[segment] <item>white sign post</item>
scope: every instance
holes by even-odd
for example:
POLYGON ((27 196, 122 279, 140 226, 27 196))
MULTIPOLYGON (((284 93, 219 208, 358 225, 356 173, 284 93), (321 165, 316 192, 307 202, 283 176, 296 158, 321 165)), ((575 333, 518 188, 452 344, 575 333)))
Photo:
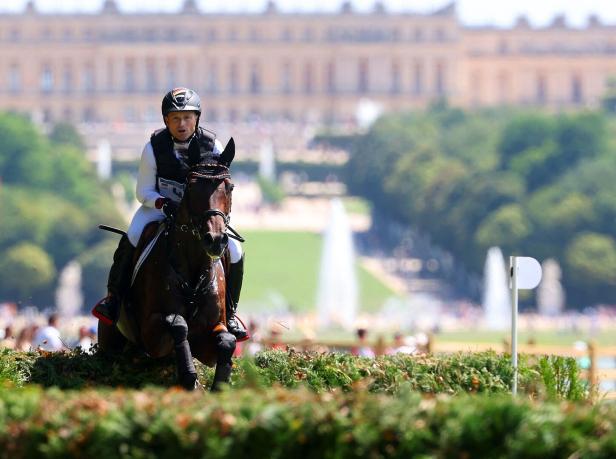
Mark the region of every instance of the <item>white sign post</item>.
POLYGON ((517 343, 518 294, 518 289, 533 289, 541 282, 542 272, 541 266, 536 259, 529 257, 522 257, 510 256, 511 296, 512 315, 511 338, 511 344, 512 364, 514 372, 512 387, 512 394, 517 395, 518 366, 517 343))

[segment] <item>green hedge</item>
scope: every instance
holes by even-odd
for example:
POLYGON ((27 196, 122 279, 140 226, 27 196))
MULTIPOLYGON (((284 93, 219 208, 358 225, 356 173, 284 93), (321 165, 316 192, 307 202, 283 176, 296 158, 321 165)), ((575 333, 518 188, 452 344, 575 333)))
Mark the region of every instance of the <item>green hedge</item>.
POLYGON ((190 393, 178 390, 148 389, 143 390, 65 391, 27 387, 20 389, 0 388, 0 449, 4 458, 66 458, 99 457, 145 458, 235 458, 239 457, 294 458, 408 458, 412 457, 461 458, 479 457, 560 458, 616 458, 616 406, 608 404, 593 405, 568 402, 535 402, 503 395, 448 396, 426 397, 411 391, 402 391, 396 396, 372 393, 359 389, 348 392, 337 391, 319 394, 305 389, 292 391, 280 388, 230 390, 220 394, 190 393))
MULTIPOLYGON (((489 393, 506 393, 510 391, 513 372, 509 356, 490 352, 416 357, 404 355, 386 356, 374 359, 357 357, 342 353, 300 353, 292 351, 268 351, 257 354, 254 359, 244 358, 236 359, 231 381, 234 388, 249 387, 269 387, 275 384, 289 388, 307 386, 317 393, 339 389, 350 391, 357 385, 365 386, 372 392, 392 394, 409 390, 432 394, 489 393)), ((118 386, 139 388, 150 385, 173 386, 176 382, 173 358, 153 360, 134 353, 127 353, 121 356, 108 356, 100 352, 90 355, 77 350, 67 353, 20 353, 4 349, 0 353, 0 379, 17 386, 33 383, 48 387, 55 386, 64 389, 77 389, 100 386, 118 386)), ((579 370, 574 359, 558 357, 542 357, 537 359, 521 355, 519 365, 519 390, 535 397, 559 399, 582 400, 589 398, 589 391, 579 376, 579 370)), ((207 386, 212 379, 213 370, 197 363, 200 380, 207 386)))

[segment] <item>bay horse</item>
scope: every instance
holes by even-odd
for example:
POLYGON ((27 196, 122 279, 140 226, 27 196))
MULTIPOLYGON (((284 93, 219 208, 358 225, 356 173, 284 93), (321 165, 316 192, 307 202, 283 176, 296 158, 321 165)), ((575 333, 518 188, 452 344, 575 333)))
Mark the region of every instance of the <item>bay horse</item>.
POLYGON ((232 358, 237 338, 226 330, 226 284, 222 258, 228 243, 227 229, 239 237, 228 225, 233 191, 229 167, 236 152, 232 137, 217 161, 193 166, 189 170, 182 199, 174 219, 166 219, 166 227, 138 271, 126 300, 122 306, 117 325, 108 326, 99 321, 99 345, 102 350, 121 351, 127 340, 141 348, 151 357, 160 358, 175 352, 179 384, 189 390, 200 387, 192 356, 207 365, 216 367, 211 389, 216 390, 229 381, 232 368, 232 358))

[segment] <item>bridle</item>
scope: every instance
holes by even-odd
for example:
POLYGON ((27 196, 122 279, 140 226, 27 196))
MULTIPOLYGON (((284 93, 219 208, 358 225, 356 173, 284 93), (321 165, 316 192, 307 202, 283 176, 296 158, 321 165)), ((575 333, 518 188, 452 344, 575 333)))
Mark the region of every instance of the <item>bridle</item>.
MULTIPOLYGON (((219 209, 215 208, 204 211, 202 215, 189 214, 189 224, 180 224, 175 227, 181 231, 192 234, 200 242, 203 238, 200 228, 204 227, 203 223, 210 218, 216 216, 222 217, 225 229, 224 231, 227 236, 235 239, 241 242, 245 242, 244 238, 235 230, 230 225, 230 215, 219 209)), ((185 186, 186 191, 191 178, 201 178, 213 180, 220 179, 230 179, 231 176, 227 167, 219 164, 199 164, 192 167, 186 179, 185 186), (213 172, 218 170, 218 174, 213 172)))
POLYGON ((202 239, 201 231, 198 229, 203 227, 203 221, 215 216, 222 216, 225 227, 225 232, 228 236, 237 240, 240 242, 245 242, 245 239, 234 229, 230 226, 230 216, 226 213, 218 209, 208 209, 203 214, 196 225, 195 222, 198 218, 191 214, 190 217, 190 224, 181 224, 176 226, 180 231, 190 233, 198 240, 202 239))

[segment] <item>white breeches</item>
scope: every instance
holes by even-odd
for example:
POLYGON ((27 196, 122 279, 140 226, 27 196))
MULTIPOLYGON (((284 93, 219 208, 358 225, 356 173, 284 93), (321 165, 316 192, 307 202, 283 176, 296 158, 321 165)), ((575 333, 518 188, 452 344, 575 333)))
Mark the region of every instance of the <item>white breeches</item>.
MULTIPOLYGON (((148 207, 141 206, 134 215, 127 232, 128 238, 131 244, 135 247, 137 245, 144 228, 148 223, 156 221, 161 221, 165 218, 160 210, 148 207)), ((237 263, 241 258, 243 254, 243 249, 240 242, 230 237, 228 245, 230 253, 230 263, 237 263)))

